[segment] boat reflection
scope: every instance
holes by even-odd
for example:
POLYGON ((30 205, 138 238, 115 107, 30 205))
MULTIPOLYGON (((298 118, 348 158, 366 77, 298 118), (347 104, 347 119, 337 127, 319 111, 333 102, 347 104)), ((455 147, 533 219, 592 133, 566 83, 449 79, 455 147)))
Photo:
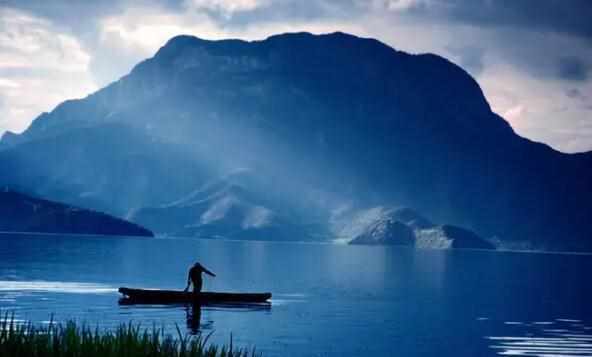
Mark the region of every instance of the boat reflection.
POLYGON ((118 301, 120 305, 129 308, 139 309, 146 308, 154 309, 155 308, 162 309, 166 308, 184 310, 186 317, 186 324, 188 332, 192 335, 198 335, 204 330, 211 330, 212 328, 213 320, 202 324, 202 310, 218 310, 243 312, 250 311, 267 311, 271 310, 271 303, 228 303, 176 304, 148 304, 138 303, 133 300, 126 298, 122 298, 118 301))
POLYGON ((190 334, 195 335, 199 334, 204 330, 208 330, 212 329, 213 320, 204 324, 201 320, 202 310, 204 308, 213 310, 224 309, 230 309, 244 311, 262 311, 271 309, 271 303, 256 303, 247 304, 244 303, 240 304, 189 304, 185 306, 187 327, 190 334))

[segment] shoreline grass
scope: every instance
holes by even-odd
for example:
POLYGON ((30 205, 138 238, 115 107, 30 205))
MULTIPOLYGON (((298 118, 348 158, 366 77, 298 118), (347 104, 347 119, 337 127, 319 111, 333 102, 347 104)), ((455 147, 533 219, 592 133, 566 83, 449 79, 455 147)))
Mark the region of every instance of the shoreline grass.
POLYGON ((101 331, 97 328, 92 329, 86 325, 71 321, 64 323, 57 323, 51 322, 46 326, 36 326, 30 322, 23 323, 15 321, 14 316, 4 315, 0 320, 0 356, 6 357, 141 357, 239 357, 258 356, 254 349, 250 351, 233 347, 231 335, 230 344, 221 346, 208 344, 209 335, 190 336, 184 333, 177 327, 177 338, 169 334, 165 334, 163 329, 142 329, 139 325, 127 324, 122 324, 114 331, 101 331))

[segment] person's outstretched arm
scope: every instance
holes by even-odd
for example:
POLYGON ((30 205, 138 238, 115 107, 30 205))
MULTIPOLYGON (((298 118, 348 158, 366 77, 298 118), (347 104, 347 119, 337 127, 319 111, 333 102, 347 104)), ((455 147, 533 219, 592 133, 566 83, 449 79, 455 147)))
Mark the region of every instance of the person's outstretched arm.
POLYGON ((216 277, 216 275, 208 270, 204 267, 203 266, 203 271, 207 274, 213 277, 216 277))

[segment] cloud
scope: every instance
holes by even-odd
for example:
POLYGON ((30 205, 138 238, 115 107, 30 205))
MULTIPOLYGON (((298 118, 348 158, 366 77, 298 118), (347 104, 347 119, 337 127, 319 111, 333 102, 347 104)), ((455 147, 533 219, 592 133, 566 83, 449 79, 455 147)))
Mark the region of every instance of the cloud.
POLYGON ((590 64, 584 62, 584 60, 577 57, 561 57, 558 61, 558 76, 563 79, 577 81, 584 81, 588 79, 588 73, 590 68, 590 64))
POLYGON ((474 76, 478 76, 483 72, 485 64, 484 63, 485 49, 481 47, 473 46, 460 46, 450 45, 445 48, 452 54, 458 56, 458 64, 469 72, 474 76))
POLYGON ((90 56, 81 46, 75 37, 57 30, 50 21, 33 16, 25 12, 13 9, 1 8, 0 13, 0 133, 6 130, 21 131, 40 113, 51 109, 62 101, 91 91, 96 88, 89 77, 88 72, 90 56))
POLYGON ((0 88, 11 89, 16 89, 21 87, 21 84, 17 81, 12 80, 5 78, 0 78, 0 88))
POLYGON ((524 105, 519 104, 506 110, 502 113, 502 116, 511 123, 514 123, 516 127, 516 123, 519 122, 524 115, 526 111, 524 105))
POLYGON ((588 42, 592 41, 592 7, 589 0, 573 0, 567 1, 541 0, 500 1, 484 0, 429 0, 434 5, 439 5, 426 8, 432 17, 482 26, 513 28, 525 29, 530 31, 559 33, 565 35, 585 38, 588 42))
POLYGON ((592 46, 586 44, 584 39, 556 33, 543 33, 525 30, 517 31, 497 31, 496 39, 492 39, 492 43, 497 48, 499 53, 506 56, 505 61, 509 62, 523 70, 529 72, 534 76, 571 81, 583 81, 587 79, 589 70, 592 65, 592 46), (511 43, 506 39, 512 38, 511 43))
POLYGON ((586 93, 592 93, 592 83, 578 83, 578 87, 572 87, 564 92, 565 81, 560 79, 537 78, 508 64, 497 63, 489 66, 482 74, 479 81, 494 111, 506 119, 517 133, 532 140, 546 143, 559 150, 566 152, 578 152, 591 150, 592 124, 591 112, 589 108, 590 102, 586 93))
POLYGON ((372 8, 380 10, 395 11, 407 11, 421 9, 429 5, 431 1, 427 0, 373 0, 369 1, 365 0, 361 0, 357 3, 362 6, 365 5, 369 6, 372 8))
POLYGON ((19 11, 8 9, 0 9, 0 68, 44 68, 57 69, 67 72, 87 71, 90 57, 81 47, 75 38, 66 34, 53 31, 48 21, 33 17, 19 11))
POLYGON ((566 96, 570 98, 576 99, 585 100, 589 99, 589 96, 582 93, 582 91, 577 88, 571 88, 566 91, 566 96))
POLYGON ((233 13, 237 12, 250 11, 263 6, 268 5, 268 1, 264 0, 188 0, 186 2, 188 9, 197 10, 205 9, 207 10, 221 12, 229 16, 233 13))
POLYGON ((190 21, 181 15, 174 13, 167 13, 160 11, 154 11, 148 8, 130 8, 120 15, 108 17, 104 19, 100 22, 100 39, 101 43, 106 45, 137 52, 142 52, 142 55, 147 55, 154 52, 154 49, 162 45, 169 39, 174 36, 188 31, 202 33, 206 36, 211 33, 211 29, 214 25, 206 15, 195 15, 191 17, 196 21, 190 21))
POLYGON ((206 12, 177 12, 151 8, 131 8, 121 14, 105 18, 100 23, 100 42, 106 47, 116 48, 121 51, 134 54, 139 60, 153 54, 171 38, 180 34, 187 34, 210 40, 229 38, 238 38, 246 40, 260 40, 277 33, 301 31, 305 30, 317 33, 331 32, 344 29, 352 31, 363 32, 358 27, 345 23, 334 21, 314 21, 302 22, 298 21, 266 22, 255 22, 237 26, 228 26, 216 21, 214 17, 206 12))

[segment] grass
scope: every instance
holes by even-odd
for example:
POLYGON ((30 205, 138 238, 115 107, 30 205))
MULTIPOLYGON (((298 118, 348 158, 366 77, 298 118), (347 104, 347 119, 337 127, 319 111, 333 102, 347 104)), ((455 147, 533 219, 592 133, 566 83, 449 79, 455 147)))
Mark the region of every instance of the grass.
POLYGON ((0 356, 5 357, 141 357, 247 357, 256 355, 254 349, 250 353, 246 350, 233 348, 231 335, 230 346, 218 346, 207 343, 209 336, 189 336, 182 333, 177 326, 177 338, 171 335, 165 335, 163 329, 143 329, 138 325, 121 325, 114 331, 105 331, 101 332, 98 328, 92 329, 85 325, 79 325, 72 321, 62 324, 50 322, 47 326, 38 327, 30 323, 16 323, 13 316, 6 314, 0 318, 0 356))

